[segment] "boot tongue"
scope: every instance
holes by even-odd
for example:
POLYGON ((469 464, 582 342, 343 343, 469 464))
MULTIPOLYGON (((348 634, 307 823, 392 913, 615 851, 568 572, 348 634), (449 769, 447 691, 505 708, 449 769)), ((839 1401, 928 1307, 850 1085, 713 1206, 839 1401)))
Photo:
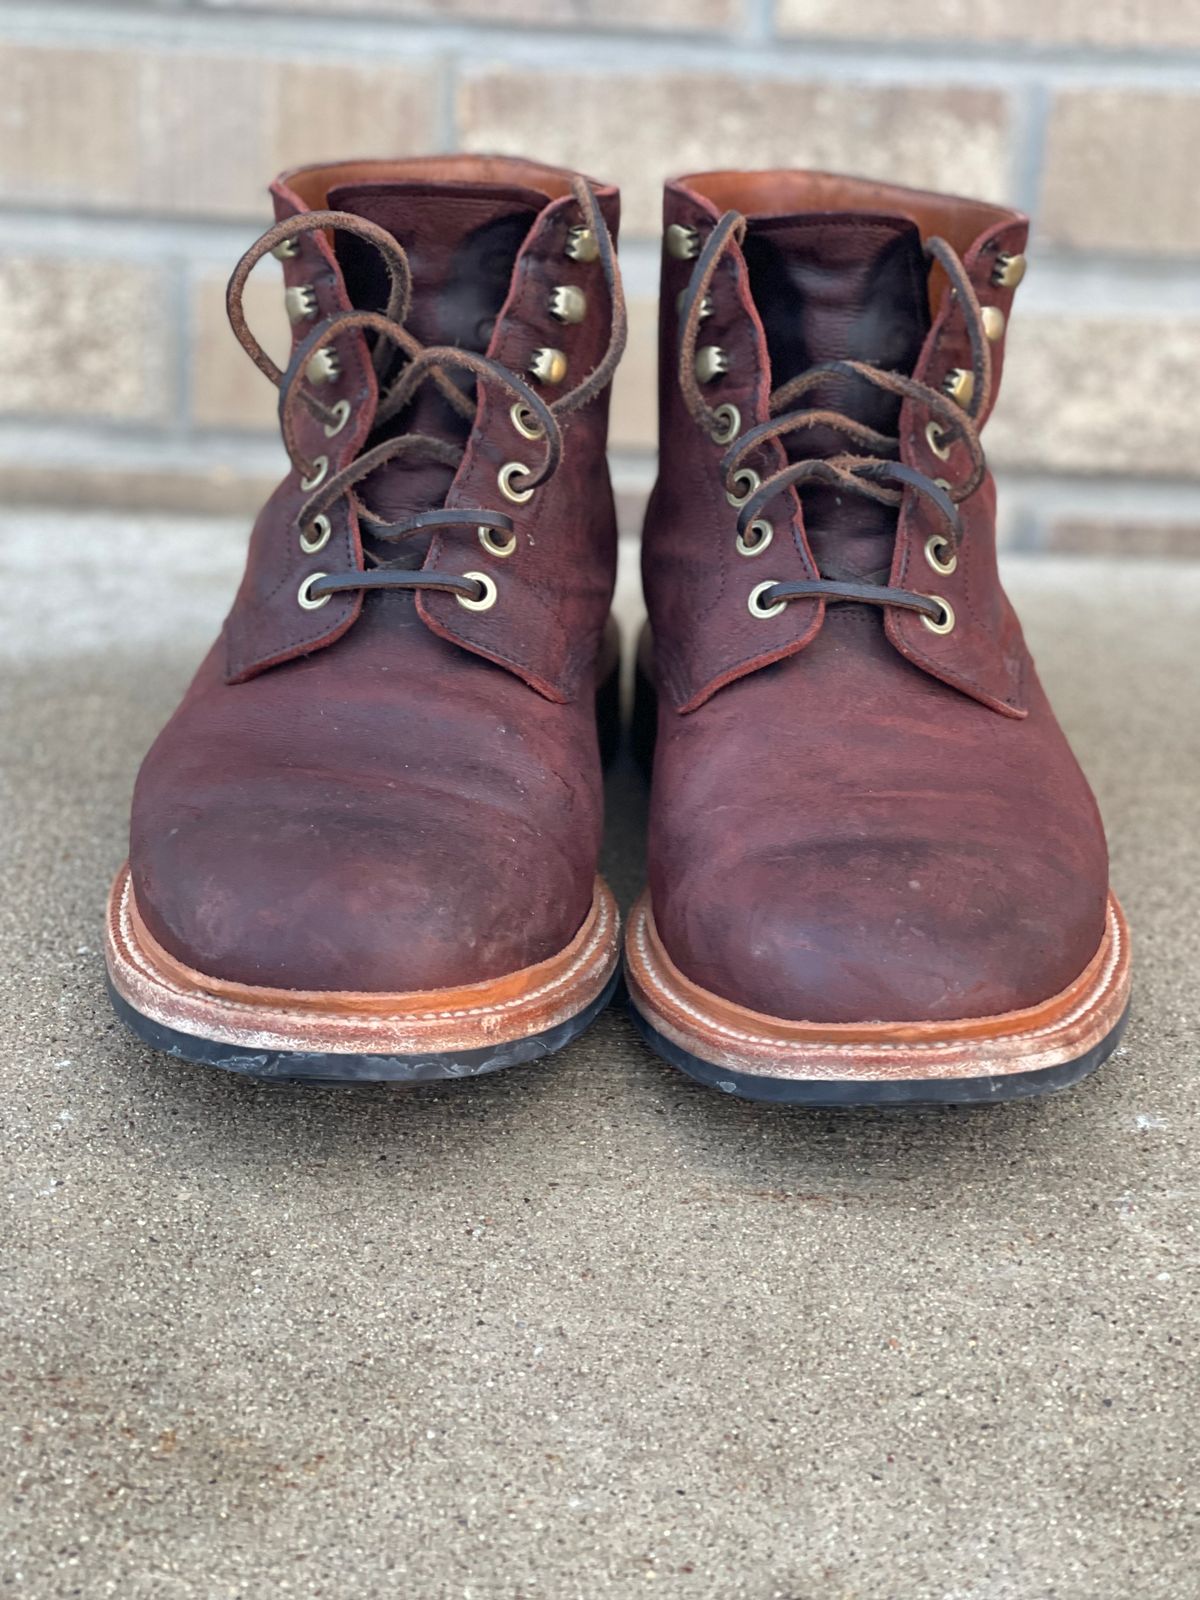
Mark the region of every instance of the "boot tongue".
MULTIPOLYGON (((496 317, 508 294, 515 257, 547 199, 534 190, 500 184, 414 181, 350 184, 329 191, 328 206, 372 221, 392 235, 407 253, 412 273, 412 303, 405 327, 424 344, 450 345, 478 352, 486 351, 496 317)), ((363 498, 379 515, 392 520, 441 505, 455 476, 453 467, 416 459, 391 463, 374 473, 362 486, 363 498)), ((374 246, 348 233, 336 235, 336 248, 352 304, 359 308, 383 310, 387 301, 389 281, 385 264, 374 246)), ((470 428, 431 382, 424 383, 410 406, 388 427, 387 433, 416 432, 462 446, 470 428)), ((428 538, 373 550, 388 560, 403 556, 405 565, 421 565, 428 538)), ((451 374, 467 393, 473 388, 467 375, 451 374)), ((399 371, 399 360, 385 371, 385 384, 399 371)))
MULTIPOLYGON (((744 245, 752 294, 764 327, 775 388, 819 362, 849 358, 908 376, 914 370, 930 326, 928 271, 917 226, 905 217, 856 213, 818 213, 799 216, 752 218, 744 245)), ((823 576, 885 581, 891 566, 897 512, 859 495, 814 485, 803 490, 806 531, 823 576)), ((796 408, 836 410, 888 435, 896 432, 901 402, 866 381, 834 378, 807 392, 796 408)), ((791 460, 870 452, 832 429, 807 429, 784 438, 791 460)))

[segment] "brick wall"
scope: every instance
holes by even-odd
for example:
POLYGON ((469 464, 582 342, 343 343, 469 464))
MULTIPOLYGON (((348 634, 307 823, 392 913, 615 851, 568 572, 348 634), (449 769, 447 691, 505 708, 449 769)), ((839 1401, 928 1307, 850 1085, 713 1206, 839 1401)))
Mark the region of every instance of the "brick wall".
MULTIPOLYGON (((1200 556, 1200 175, 1200 0, 661 0, 4 0, 0 35, 0 478, 7 500, 204 510, 249 508, 280 471, 270 388, 243 357, 223 321, 222 286, 235 257, 268 219, 263 187, 280 166, 308 159, 452 148, 522 150, 621 181, 626 195, 623 253, 634 331, 614 403, 614 455, 631 518, 653 464, 652 366, 658 186, 664 173, 700 166, 790 164, 853 170, 1012 201, 1035 213, 1031 265, 1014 320, 1005 393, 987 440, 1003 482, 1004 536, 1025 548, 1138 549, 1200 556)), ((257 326, 282 341, 277 269, 268 266, 248 298, 257 326)))

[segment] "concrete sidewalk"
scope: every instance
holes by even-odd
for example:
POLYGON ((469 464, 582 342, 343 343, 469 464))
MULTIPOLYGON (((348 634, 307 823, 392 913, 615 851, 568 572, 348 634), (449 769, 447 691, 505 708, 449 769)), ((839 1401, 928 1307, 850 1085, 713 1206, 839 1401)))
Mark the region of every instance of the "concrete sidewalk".
MULTIPOLYGON (((119 1030, 103 996, 99 934, 106 883, 122 857, 128 793, 139 757, 171 709, 222 612, 241 561, 243 530, 222 524, 9 516, 0 531, 4 895, 0 905, 5 1240, 2 1260, 0 1594, 29 1598, 585 1600, 658 1594, 698 1600, 1188 1600, 1200 1581, 1200 1445, 1197 1036, 1200 567, 1011 560, 1007 572, 1052 696, 1101 798, 1136 947, 1135 1017, 1118 1057, 1079 1090, 1041 1102, 939 1114, 801 1113, 751 1106, 693 1086, 645 1053, 619 1010, 553 1063, 437 1089, 402 1092, 269 1089, 155 1057, 119 1030)), ((643 789, 626 770, 614 776, 607 872, 625 901, 639 885, 643 789)))

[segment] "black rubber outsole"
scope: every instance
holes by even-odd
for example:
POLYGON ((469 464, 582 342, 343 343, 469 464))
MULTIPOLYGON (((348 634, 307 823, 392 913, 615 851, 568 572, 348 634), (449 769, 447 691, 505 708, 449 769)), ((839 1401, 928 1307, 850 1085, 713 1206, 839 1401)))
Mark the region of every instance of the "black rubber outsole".
POLYGON ((780 1078, 736 1072, 693 1055, 662 1035, 631 1002, 629 1008, 636 1026, 648 1045, 666 1061, 705 1085, 748 1100, 814 1108, 889 1107, 912 1108, 990 1104, 1025 1099, 1069 1088, 1098 1068, 1118 1047, 1130 1014, 1128 1005, 1114 1028, 1097 1045, 1075 1060, 1050 1067, 1031 1071, 965 1078, 898 1080, 841 1080, 780 1078))
POLYGON ((218 1042, 182 1032, 147 1018, 127 1003, 108 980, 109 998, 118 1017, 145 1044, 176 1059, 263 1081, 324 1086, 376 1083, 415 1084, 476 1077, 549 1056, 576 1039, 610 1002, 621 976, 619 965, 598 997, 575 1016, 543 1032, 523 1039, 469 1050, 408 1056, 340 1053, 311 1053, 256 1050, 218 1042))

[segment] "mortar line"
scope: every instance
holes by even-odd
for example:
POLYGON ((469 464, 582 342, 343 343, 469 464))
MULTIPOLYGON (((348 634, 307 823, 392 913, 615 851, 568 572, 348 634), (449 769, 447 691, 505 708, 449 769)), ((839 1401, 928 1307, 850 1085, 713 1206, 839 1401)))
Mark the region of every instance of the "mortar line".
POLYGON ((458 152, 461 147, 458 120, 458 98, 460 75, 460 56, 458 52, 448 52, 443 63, 438 114, 441 131, 441 148, 447 152, 458 152))
POLYGON ((776 0, 744 0, 743 26, 738 37, 749 41, 762 42, 773 40, 775 34, 775 14, 776 0))
POLYGON ((899 77, 912 82, 962 82, 1004 86, 1041 79, 1052 84, 1200 87, 1200 50, 1187 47, 1153 49, 1132 45, 1113 51, 1096 46, 929 39, 872 40, 787 34, 752 40, 729 32, 580 27, 571 29, 449 23, 437 18, 382 19, 374 14, 324 16, 260 7, 238 11, 188 8, 151 12, 126 6, 108 7, 102 17, 89 7, 57 0, 49 7, 20 0, 6 9, 3 33, 33 43, 101 44, 302 55, 318 50, 325 56, 412 59, 414 43, 425 54, 468 48, 484 60, 585 70, 655 73, 670 68, 796 79, 833 77, 873 82, 899 77), (588 61, 580 68, 579 46, 587 45, 588 61))
POLYGON ((1050 91, 1045 83, 1034 81, 1013 96, 1013 142, 1011 182, 1015 205, 1030 216, 1036 213, 1040 199, 1051 105, 1050 91))

